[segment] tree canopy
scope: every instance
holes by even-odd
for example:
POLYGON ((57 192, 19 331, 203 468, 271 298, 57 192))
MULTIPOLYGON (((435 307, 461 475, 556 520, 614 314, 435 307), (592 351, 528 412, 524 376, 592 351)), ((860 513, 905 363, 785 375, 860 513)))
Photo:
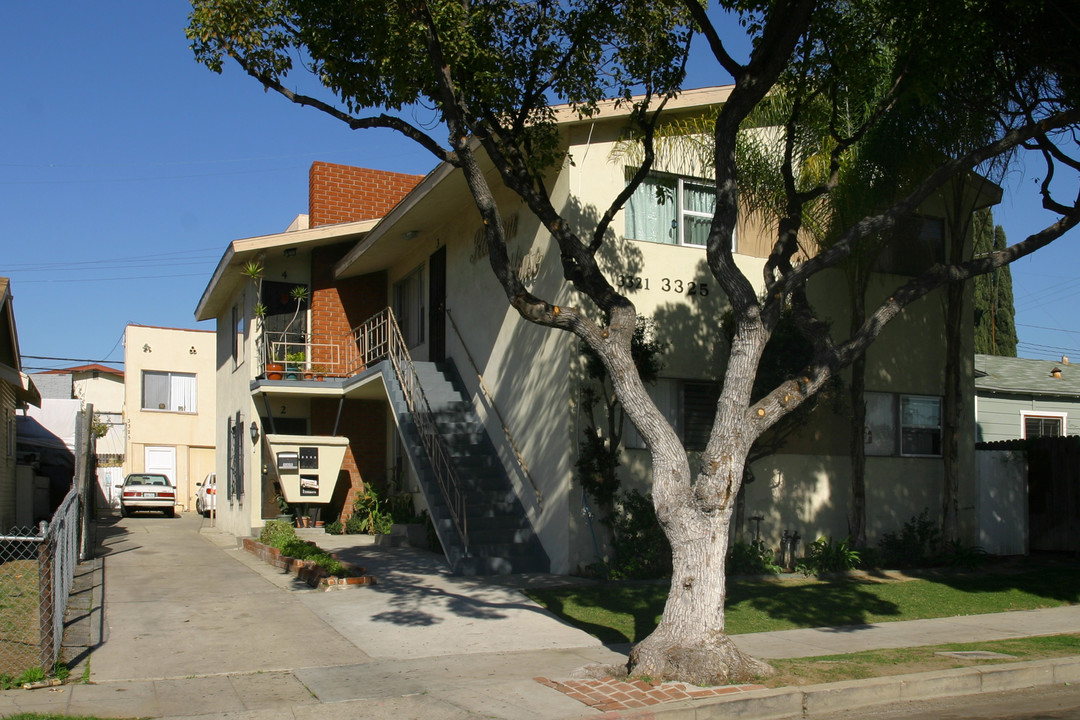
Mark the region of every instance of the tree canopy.
MULTIPOLYGON (((975 278, 974 283, 974 340, 976 353, 1012 357, 1016 357, 1018 340, 1015 322, 1015 314, 1011 272, 1007 265, 975 278)), ((1002 250, 1008 245, 1003 226, 993 224, 993 217, 988 209, 976 214, 974 244, 976 254, 1002 250)))
POLYGON ((1079 121, 1080 55, 1073 2, 1063 0, 723 0, 710 12, 697 0, 481 0, 467 3, 428 0, 194 0, 188 33, 199 61, 220 72, 229 56, 258 81, 296 104, 314 107, 356 128, 384 127, 399 131, 462 171, 484 224, 491 266, 510 304, 529 322, 574 333, 602 360, 620 403, 650 449, 656 515, 673 548, 671 592, 660 625, 630 653, 632 672, 709 684, 767 672, 767 666, 742 655, 724 633, 724 558, 732 509, 753 442, 854 362, 904 308, 939 287, 992 271, 1053 241, 1080 222, 1075 184, 1059 181, 1080 169, 1074 135, 1079 121), (630 299, 609 284, 597 260, 613 218, 653 166, 655 132, 666 102, 681 90, 691 40, 702 39, 705 58, 732 80, 731 92, 710 126, 716 204, 705 252, 708 268, 729 302, 733 323, 726 361, 714 371, 723 381, 709 442, 693 469, 677 434, 649 398, 630 352, 638 315, 630 299), (1042 201, 1059 219, 1009 246, 958 261, 940 260, 898 287, 848 332, 836 334, 814 308, 806 289, 813 277, 842 264, 893 231, 929 198, 1021 155, 1041 164, 1042 201), (574 228, 549 196, 546 174, 561 157, 553 103, 588 116, 608 96, 630 108, 642 145, 640 167, 592 228, 574 228), (487 155, 503 184, 536 215, 557 245, 564 276, 589 304, 564 308, 526 289, 509 261, 498 206, 477 155, 487 155), (767 187, 776 219, 770 254, 759 279, 744 276, 729 241, 738 221, 743 180, 739 140, 766 110, 780 160, 767 187), (765 346, 788 310, 812 349, 802 370, 759 394, 754 387, 765 346), (847 213, 821 212, 822 206, 843 207, 846 176, 875 191, 847 213), (753 48, 746 60, 733 57, 724 39, 734 32, 749 35, 753 48), (816 218, 829 241, 810 254, 800 245, 816 218), (435 130, 402 118, 405 107, 429 108, 435 130), (315 80, 312 95, 298 91, 294 70, 309 70, 315 80))

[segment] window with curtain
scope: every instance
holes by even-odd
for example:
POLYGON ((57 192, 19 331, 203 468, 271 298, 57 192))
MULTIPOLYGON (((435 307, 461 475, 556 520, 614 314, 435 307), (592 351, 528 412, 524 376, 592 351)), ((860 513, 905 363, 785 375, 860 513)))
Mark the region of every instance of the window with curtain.
POLYGON ((630 197, 625 206, 625 236, 632 239, 669 244, 702 246, 706 244, 709 229, 715 209, 715 195, 713 186, 706 181, 700 181, 687 178, 650 173, 630 197))
POLYGON ((197 413, 197 383, 195 374, 151 371, 143 371, 142 409, 172 412, 197 413))

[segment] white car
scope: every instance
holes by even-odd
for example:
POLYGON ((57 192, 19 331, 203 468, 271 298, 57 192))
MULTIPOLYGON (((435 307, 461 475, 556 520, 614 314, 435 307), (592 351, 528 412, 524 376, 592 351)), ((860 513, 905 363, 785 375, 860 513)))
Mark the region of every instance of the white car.
POLYGON ((173 517, 175 513, 176 490, 166 475, 154 473, 134 473, 127 476, 122 484, 115 487, 121 491, 120 504, 121 517, 128 517, 134 510, 158 510, 163 512, 166 517, 173 517))
POLYGON ((211 472, 205 477, 203 481, 197 484, 196 507, 196 511, 204 516, 209 517, 212 511, 216 510, 216 473, 211 472))

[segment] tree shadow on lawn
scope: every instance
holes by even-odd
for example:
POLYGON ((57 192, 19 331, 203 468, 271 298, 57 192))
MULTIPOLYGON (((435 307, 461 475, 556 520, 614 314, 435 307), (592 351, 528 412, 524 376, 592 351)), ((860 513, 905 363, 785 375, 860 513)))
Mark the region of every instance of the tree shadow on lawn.
POLYGON ((736 634, 782 629, 830 627, 839 632, 866 626, 870 617, 899 616, 902 610, 896 603, 881 599, 868 589, 869 582, 849 579, 804 585, 780 585, 764 582, 760 583, 742 582, 729 584, 727 600, 727 631, 736 634), (784 621, 786 628, 776 628, 776 621, 784 621), (767 619, 769 627, 761 627, 767 619))
MULTIPOLYGON (((867 625, 869 617, 899 615, 901 611, 895 603, 878 598, 866 588, 867 582, 848 580, 796 586, 764 582, 741 582, 729 584, 727 602, 727 631, 732 634, 805 627, 836 627, 837 631, 867 625), (778 620, 782 621, 783 628, 777 628, 778 620)), ((654 630, 663 611, 669 588, 667 584, 638 584, 607 583, 599 585, 572 589, 540 590, 529 592, 550 610, 609 645, 641 641, 654 630)))
POLYGON ((1080 563, 1074 558, 1058 558, 1026 557, 1019 569, 1002 571, 997 569, 969 572, 952 572, 946 571, 921 573, 917 575, 931 582, 936 582, 966 593, 1002 593, 1013 590, 1068 604, 1080 604, 1080 563))

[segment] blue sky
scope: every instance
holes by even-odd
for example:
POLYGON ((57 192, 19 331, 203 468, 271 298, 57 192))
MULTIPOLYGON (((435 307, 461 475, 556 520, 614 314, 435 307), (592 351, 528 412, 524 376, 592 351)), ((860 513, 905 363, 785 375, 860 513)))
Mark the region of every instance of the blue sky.
MULTIPOLYGON (((126 323, 212 329, 211 324, 194 322, 194 309, 216 263, 230 240, 283 231, 294 216, 307 210, 307 170, 315 159, 422 175, 435 165, 433 156, 388 131, 351 131, 329 117, 287 103, 229 65, 220 77, 195 63, 183 33, 189 6, 182 1, 103 0, 91 4, 40 0, 0 4, 0 23, 8 30, 0 54, 5 73, 5 95, 0 104, 0 213, 0 275, 10 276, 22 354, 71 360, 23 359, 28 369, 69 366, 87 360, 123 361, 122 335, 126 323)), ((1069 236, 1012 267, 1023 356, 1056 359, 1063 353, 1080 357, 1080 321, 1073 309, 1080 294, 1075 237, 1069 236)), ((994 214, 1012 242, 1022 237, 1043 217, 1033 193, 1035 176, 1016 171, 1005 180, 1006 198, 994 214)), ((723 83, 700 66, 692 77, 693 86, 723 83)))

